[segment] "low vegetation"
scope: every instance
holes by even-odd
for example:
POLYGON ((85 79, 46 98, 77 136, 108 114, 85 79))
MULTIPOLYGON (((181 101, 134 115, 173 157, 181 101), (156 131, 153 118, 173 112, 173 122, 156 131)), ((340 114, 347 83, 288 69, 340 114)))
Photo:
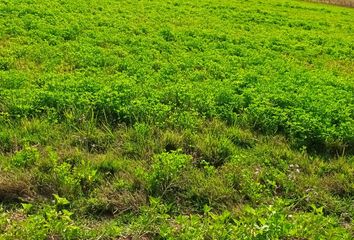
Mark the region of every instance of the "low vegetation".
POLYGON ((291 0, 243 1, 184 0, 180 1, 46 0, 0 0, 0 239, 349 239, 354 237, 354 35, 354 10, 349 8, 291 0))

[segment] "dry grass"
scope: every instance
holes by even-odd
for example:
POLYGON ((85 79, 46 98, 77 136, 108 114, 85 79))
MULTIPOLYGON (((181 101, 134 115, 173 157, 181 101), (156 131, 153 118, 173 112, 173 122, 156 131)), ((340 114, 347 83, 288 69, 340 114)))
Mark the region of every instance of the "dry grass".
POLYGON ((317 2, 329 4, 344 6, 349 7, 354 7, 354 0, 310 0, 308 1, 317 2))
POLYGON ((11 201, 28 200, 32 198, 33 194, 33 193, 30 188, 31 184, 30 185, 30 180, 23 176, 16 176, 15 174, 5 173, 0 173, 0 202, 3 201, 11 201))

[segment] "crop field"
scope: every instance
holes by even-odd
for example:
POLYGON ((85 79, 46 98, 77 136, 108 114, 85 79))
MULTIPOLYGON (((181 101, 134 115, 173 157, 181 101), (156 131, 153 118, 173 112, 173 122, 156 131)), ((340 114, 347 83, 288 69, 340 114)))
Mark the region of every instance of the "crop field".
POLYGON ((354 9, 350 8, 295 0, 31 0, 0 0, 0 239, 46 240, 69 239, 218 239, 282 239, 286 240, 313 239, 354 239, 354 9))

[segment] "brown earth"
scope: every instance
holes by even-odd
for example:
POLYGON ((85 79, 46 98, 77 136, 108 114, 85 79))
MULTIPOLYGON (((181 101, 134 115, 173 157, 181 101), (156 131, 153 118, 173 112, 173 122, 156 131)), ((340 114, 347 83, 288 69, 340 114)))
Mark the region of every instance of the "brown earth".
POLYGON ((354 7, 354 0, 310 0, 308 1, 317 2, 331 4, 337 5, 350 7, 354 7))

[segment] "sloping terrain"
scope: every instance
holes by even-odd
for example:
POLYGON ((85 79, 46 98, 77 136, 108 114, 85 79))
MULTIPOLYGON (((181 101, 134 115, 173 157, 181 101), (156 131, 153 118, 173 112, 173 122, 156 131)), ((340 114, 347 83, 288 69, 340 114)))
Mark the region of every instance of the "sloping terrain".
POLYGON ((188 0, 169 1, 155 0, 89 0, 0 0, 0 239, 354 239, 354 9, 299 1, 263 0, 238 1, 188 0))

